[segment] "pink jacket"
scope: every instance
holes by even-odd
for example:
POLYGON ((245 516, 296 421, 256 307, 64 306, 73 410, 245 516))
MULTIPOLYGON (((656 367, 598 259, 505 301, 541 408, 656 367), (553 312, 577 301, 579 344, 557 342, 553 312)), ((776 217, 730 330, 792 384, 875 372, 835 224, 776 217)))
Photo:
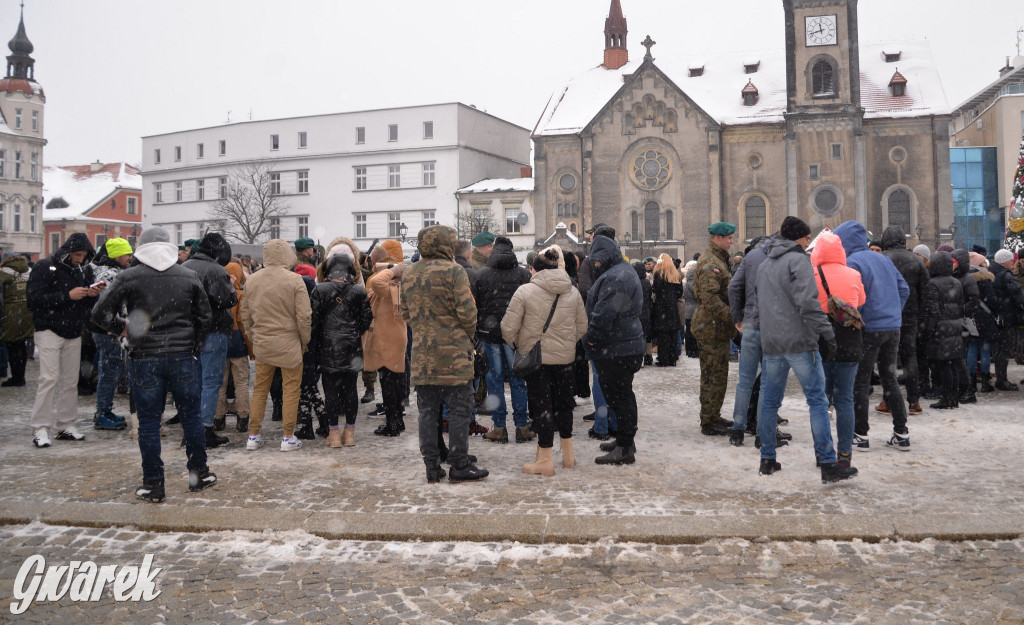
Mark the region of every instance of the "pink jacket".
POLYGON ((846 254, 839 236, 829 233, 822 233, 817 240, 811 254, 811 261, 814 268, 815 279, 818 287, 818 300, 824 311, 828 312, 827 304, 828 298, 822 286, 818 268, 821 267, 829 286, 830 293, 855 307, 859 308, 865 303, 865 292, 859 272, 846 266, 846 254))

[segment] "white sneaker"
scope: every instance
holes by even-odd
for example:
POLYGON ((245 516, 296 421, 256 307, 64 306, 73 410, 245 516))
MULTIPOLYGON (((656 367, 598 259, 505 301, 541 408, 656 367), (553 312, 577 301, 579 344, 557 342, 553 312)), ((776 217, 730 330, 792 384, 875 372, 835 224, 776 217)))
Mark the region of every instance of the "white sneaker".
POLYGON ((51 443, 48 435, 48 431, 46 427, 42 427, 35 430, 33 441, 35 447, 40 448, 49 447, 51 443))
POLYGON ((246 448, 248 450, 257 450, 263 446, 264 442, 262 439, 260 434, 253 436, 249 436, 247 441, 246 448))
POLYGON ((77 428, 73 425, 69 425, 58 432, 56 436, 56 440, 81 441, 85 440, 85 436, 79 432, 77 428))
POLYGON ((302 447, 302 442, 293 435, 292 437, 288 438, 282 438, 281 447, 282 452, 294 451, 302 447))

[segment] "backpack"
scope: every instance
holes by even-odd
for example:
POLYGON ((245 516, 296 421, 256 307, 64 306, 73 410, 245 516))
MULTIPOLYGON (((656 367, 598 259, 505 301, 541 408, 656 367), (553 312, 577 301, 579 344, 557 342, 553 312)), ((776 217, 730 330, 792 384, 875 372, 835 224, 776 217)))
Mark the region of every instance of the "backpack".
POLYGON ((827 297, 827 315, 834 330, 837 348, 830 360, 836 362, 860 362, 864 355, 863 338, 864 324, 861 315, 857 309, 837 296, 831 294, 820 264, 818 272, 827 297))

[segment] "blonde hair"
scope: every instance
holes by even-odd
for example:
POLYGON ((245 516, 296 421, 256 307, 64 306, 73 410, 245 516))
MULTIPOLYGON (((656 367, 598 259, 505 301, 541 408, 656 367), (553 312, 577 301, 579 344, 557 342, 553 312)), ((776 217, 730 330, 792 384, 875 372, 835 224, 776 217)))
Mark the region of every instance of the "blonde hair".
POLYGON ((682 276, 676 267, 672 259, 667 253, 663 253, 659 257, 654 268, 653 273, 656 277, 659 277, 667 282, 677 284, 681 284, 682 280, 682 276))

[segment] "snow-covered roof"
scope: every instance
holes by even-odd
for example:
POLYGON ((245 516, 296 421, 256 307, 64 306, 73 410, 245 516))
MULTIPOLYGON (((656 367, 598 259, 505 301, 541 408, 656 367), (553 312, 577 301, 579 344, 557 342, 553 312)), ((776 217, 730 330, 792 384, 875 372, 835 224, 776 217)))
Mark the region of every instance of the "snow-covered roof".
MULTIPOLYGON (((787 104, 785 53, 777 50, 656 59, 654 64, 690 98, 718 123, 729 125, 783 122, 787 104), (759 96, 756 105, 745 106, 740 93, 749 80, 758 88, 759 96), (744 65, 751 65, 759 61, 758 71, 746 74, 744 65), (704 67, 702 75, 690 77, 690 69, 704 67)), ((860 51, 861 101, 867 118, 901 117, 949 114, 949 105, 927 41, 863 44, 860 51), (897 68, 908 80, 905 96, 891 97, 888 85, 897 68), (885 62, 885 51, 899 50, 902 58, 896 63, 885 62)), ((641 59, 614 70, 599 66, 577 76, 553 94, 535 129, 535 136, 576 134, 589 124, 623 85, 625 80, 643 64, 641 59)))
POLYGON ((555 228, 555 232, 548 237, 544 242, 545 246, 559 235, 559 233, 563 233, 567 238, 575 244, 579 243, 578 237, 570 231, 564 222, 559 222, 555 228))
POLYGON ((498 192, 521 191, 534 191, 534 178, 514 178, 512 179, 485 179, 473 184, 458 190, 457 193, 479 193, 498 192))
POLYGON ((43 195, 47 203, 56 198, 61 198, 69 204, 66 208, 48 208, 43 211, 43 220, 76 218, 82 216, 118 189, 142 191, 141 171, 135 166, 121 162, 107 164, 94 172, 91 165, 69 166, 46 166, 43 170, 43 195))

